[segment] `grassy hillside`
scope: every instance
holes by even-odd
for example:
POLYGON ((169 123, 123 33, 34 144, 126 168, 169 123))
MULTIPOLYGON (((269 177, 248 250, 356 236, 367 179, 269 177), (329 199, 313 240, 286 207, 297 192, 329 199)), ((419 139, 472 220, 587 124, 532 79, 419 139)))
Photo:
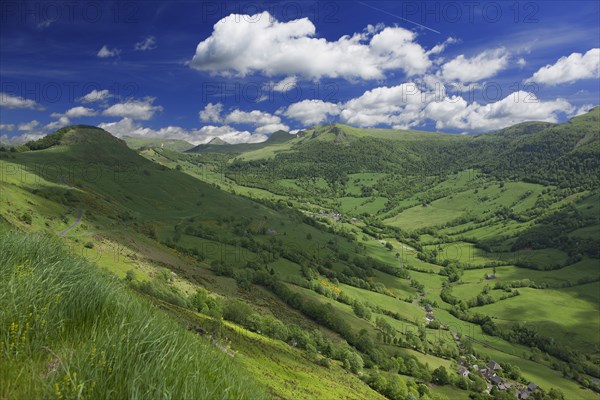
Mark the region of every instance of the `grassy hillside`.
POLYGON ((261 385, 252 380, 236 363, 204 339, 189 332, 145 301, 130 292, 119 282, 93 265, 68 253, 58 241, 39 235, 28 235, 11 231, 0 234, 0 324, 1 359, 0 366, 0 397, 8 399, 52 398, 204 398, 208 399, 239 398, 254 399, 267 397, 261 385))
POLYGON ((595 111, 563 125, 528 123, 483 137, 406 131, 358 129, 340 125, 318 126, 294 137, 284 132, 259 145, 212 144, 198 152, 183 153, 158 147, 135 150, 96 127, 68 127, 1 160, 3 217, 12 226, 61 236, 71 249, 116 274, 183 325, 212 338, 215 346, 228 353, 275 398, 408 398, 499 398, 505 393, 488 395, 475 370, 493 358, 502 363, 504 377, 519 387, 533 381, 544 389, 541 398, 559 399, 557 389, 567 398, 596 399, 599 354, 594 331, 600 321, 595 291, 598 287, 599 192, 593 173, 598 153, 595 147, 595 111), (498 163, 505 148, 520 149, 516 159, 498 168, 484 169, 483 162, 498 163), (557 171, 529 176, 529 155, 557 171), (471 377, 463 380, 457 373, 459 364, 469 362, 471 377), (560 312, 562 323, 547 322, 554 311, 560 312))
MULTIPOLYGON (((331 257, 335 252, 352 250, 348 239, 339 238, 313 224, 304 224, 302 214, 276 204, 263 204, 227 193, 176 170, 172 170, 146 160, 125 146, 123 142, 90 128, 65 129, 57 140, 32 151, 23 151, 10 161, 2 160, 3 176, 2 197, 10 207, 1 211, 9 222, 24 229, 52 232, 64 237, 72 250, 96 261, 121 277, 134 276, 135 288, 159 300, 185 306, 188 298, 201 284, 222 298, 241 297, 263 312, 274 313, 285 322, 324 331, 334 342, 345 343, 344 338, 326 328, 321 327, 303 314, 271 294, 266 305, 264 297, 246 296, 251 286, 267 274, 276 278, 300 277, 301 264, 315 263, 331 257), (175 278, 163 279, 167 271, 176 273, 175 278), (298 246, 308 236, 313 237, 310 244, 298 246), (95 151, 94 164, 85 163, 95 151), (320 247, 330 241, 330 247, 320 247), (272 228, 276 234, 267 232, 272 228)), ((311 373, 317 376, 322 366, 310 363, 311 373)), ((355 377, 355 383, 368 390, 368 386, 355 377)), ((262 370, 265 374, 270 369, 266 366, 262 370)))
MULTIPOLYGON (((407 308, 390 305, 393 298, 373 293, 379 290, 414 301, 434 303, 440 309, 433 312, 443 324, 491 337, 487 339, 476 338, 469 350, 481 357, 495 356, 521 367, 525 378, 562 389, 568 398, 594 398, 593 393, 576 388, 578 384, 597 389, 598 340, 594 332, 600 324, 597 301, 588 295, 589 289, 598 290, 600 235, 597 171, 599 156, 598 144, 600 107, 563 124, 523 123, 492 134, 468 137, 405 131, 359 129, 338 125, 319 126, 282 146, 271 146, 234 155, 208 153, 185 157, 157 157, 156 161, 182 165, 183 171, 208 182, 218 182, 228 191, 264 199, 283 199, 287 204, 332 227, 339 235, 354 237, 357 249, 388 266, 385 271, 366 270, 367 281, 383 284, 375 290, 348 278, 355 274, 332 262, 317 269, 320 274, 340 280, 334 289, 364 302, 374 312, 391 311, 403 321, 419 321, 425 314, 411 314, 407 308), (510 358, 490 349, 519 349, 543 353, 542 358, 509 350, 510 358), (393 274, 406 275, 419 294, 402 292, 403 281, 393 274), (551 327, 547 321, 553 310, 560 310, 565 322, 551 327), (405 268, 404 272, 394 270, 398 265, 405 268), (590 355, 585 349, 596 348, 590 355)), ((336 303, 330 303, 354 330, 370 328, 336 303)), ((389 321, 402 338, 406 328, 389 321)), ((320 287, 317 292, 333 296, 320 287)))

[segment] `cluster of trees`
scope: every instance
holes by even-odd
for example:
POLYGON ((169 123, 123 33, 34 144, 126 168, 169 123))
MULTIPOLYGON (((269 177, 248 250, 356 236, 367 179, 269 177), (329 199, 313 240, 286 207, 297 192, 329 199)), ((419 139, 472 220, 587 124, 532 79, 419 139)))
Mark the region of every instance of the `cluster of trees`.
POLYGON ((557 212, 542 218, 537 224, 519 236, 513 245, 511 250, 516 251, 525 248, 541 249, 550 248, 558 248, 564 250, 574 261, 586 255, 600 259, 600 241, 596 239, 573 238, 567 234, 583 227, 597 225, 600 221, 599 217, 585 217, 574 205, 570 204, 557 212))
MULTIPOLYGON (((513 290, 509 288, 503 288, 506 294, 502 295, 497 301, 490 293, 491 289, 487 284, 482 291, 477 296, 466 301, 466 307, 470 308, 474 307, 478 307, 494 303, 500 300, 504 300, 520 295, 520 292, 517 290, 513 290)), ((499 287, 495 287, 495 289, 499 289, 499 287)))
POLYGON ((383 372, 375 370, 364 376, 363 379, 368 385, 378 392, 381 393, 391 400, 439 400, 446 399, 446 397, 432 393, 430 389, 424 384, 418 384, 412 380, 406 381, 402 380, 398 375, 383 372))
POLYGON ((33 141, 26 142, 22 147, 26 150, 40 150, 48 148, 57 145, 64 136, 72 127, 65 127, 58 130, 51 134, 45 136, 37 140, 33 141))

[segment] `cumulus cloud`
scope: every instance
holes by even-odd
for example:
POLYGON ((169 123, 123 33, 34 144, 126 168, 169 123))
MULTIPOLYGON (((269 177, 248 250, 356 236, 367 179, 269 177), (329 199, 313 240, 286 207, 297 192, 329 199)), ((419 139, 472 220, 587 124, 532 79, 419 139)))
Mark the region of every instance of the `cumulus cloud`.
POLYGON ((164 107, 153 104, 155 97, 147 97, 141 100, 130 99, 125 102, 115 104, 103 111, 103 115, 108 116, 125 117, 140 120, 148 120, 152 118, 156 112, 161 112, 164 107))
POLYGON ((7 93, 3 92, 0 92, 0 106, 12 109, 22 108, 44 110, 44 107, 37 103, 36 101, 7 93))
POLYGON ((78 106, 70 109, 66 111, 64 115, 71 118, 85 117, 97 115, 96 111, 92 109, 80 106, 78 106))
POLYGON ((105 45, 97 52, 97 57, 102 58, 107 58, 114 57, 118 56, 121 52, 121 50, 116 48, 110 49, 105 45))
POLYGON ((388 70, 402 70, 408 75, 423 74, 431 65, 427 52, 415 41, 416 33, 400 27, 389 27, 366 30, 362 32, 343 36, 336 41, 330 41, 316 37, 316 27, 307 17, 287 22, 279 22, 267 12, 250 16, 232 14, 216 23, 211 36, 199 43, 194 56, 188 65, 195 69, 225 76, 232 75, 244 76, 258 71, 268 76, 285 75, 296 75, 311 79, 319 79, 323 77, 353 79, 382 79, 388 70))
POLYGON ((539 100, 533 93, 519 91, 511 94, 498 102, 481 105, 476 102, 469 104, 460 96, 454 96, 439 102, 431 102, 424 109, 424 117, 436 121, 436 129, 454 128, 469 131, 479 131, 484 132, 499 129, 525 121, 534 121, 557 122, 559 113, 571 113, 574 107, 564 99, 558 99, 546 101, 539 100))
POLYGON ((207 138, 203 140, 203 144, 217 137, 231 144, 244 143, 259 143, 267 140, 268 136, 264 134, 252 134, 247 131, 239 131, 229 126, 209 126, 211 125, 200 128, 197 132, 200 136, 204 136, 207 138))
POLYGON ((578 53, 573 53, 567 57, 562 57, 554 64, 549 64, 539 69, 528 81, 540 83, 552 86, 564 83, 571 83, 579 80, 591 78, 600 78, 600 48, 593 48, 584 54, 578 53))
POLYGON ((54 130, 68 125, 71 123, 70 118, 76 118, 94 116, 98 114, 95 110, 85 107, 80 106, 76 106, 68 110, 64 113, 52 113, 51 116, 52 118, 56 118, 57 120, 47 124, 44 128, 48 130, 54 130))
POLYGON ((34 129, 39 125, 39 121, 35 120, 32 120, 32 121, 24 123, 19 124, 17 128, 18 130, 23 131, 30 131, 34 129))
POLYGON ((176 126, 168 126, 156 130, 142 126, 129 118, 125 117, 119 121, 99 124, 98 126, 119 137, 126 136, 185 140, 195 145, 208 142, 214 138, 217 137, 231 144, 242 143, 255 143, 267 140, 268 136, 259 134, 252 134, 247 131, 241 131, 229 126, 214 126, 210 125, 197 129, 188 130, 184 128, 176 126))
POLYGON ((153 36, 148 36, 143 40, 139 42, 135 43, 134 48, 135 51, 144 51, 151 50, 156 48, 156 38, 153 36))
POLYGON ((52 122, 47 124, 44 128, 48 130, 53 130, 61 128, 70 124, 70 119, 67 117, 63 115, 55 113, 54 112, 51 116, 54 118, 58 118, 57 121, 52 122))
POLYGON ((319 123, 326 119, 327 115, 338 115, 341 122, 354 126, 365 127, 385 126, 397 129, 407 129, 425 125, 430 121, 435 122, 436 129, 449 129, 467 132, 485 132, 502 128, 510 125, 529 120, 557 122, 561 113, 572 114, 576 109, 565 99, 540 100, 532 93, 523 91, 515 92, 497 102, 488 104, 470 103, 459 95, 450 95, 443 91, 434 91, 420 87, 415 83, 411 82, 389 87, 379 87, 366 91, 362 95, 339 104, 307 100, 290 105, 287 109, 280 111, 280 114, 301 122, 306 126, 319 123))
POLYGON ((221 114, 223 108, 223 104, 219 103, 214 104, 212 103, 208 103, 203 110, 199 111, 199 117, 201 121, 208 122, 218 122, 222 121, 221 114))
POLYGON ((342 121, 351 125, 363 127, 368 127, 382 124, 398 128, 407 128, 415 125, 420 122, 420 112, 424 105, 423 99, 424 93, 413 83, 405 83, 400 85, 391 87, 380 87, 367 91, 362 95, 356 98, 350 100, 343 104, 340 116, 342 121))
POLYGON ((95 89, 78 99, 80 101, 85 103, 102 102, 103 102, 108 99, 111 95, 109 91, 110 90, 103 89, 105 90, 95 90, 95 89))
POLYGON ((287 117, 300 122, 305 126, 316 125, 326 120, 330 116, 337 116, 340 112, 340 105, 320 100, 303 100, 289 106, 282 114, 287 117))
POLYGON ((13 131, 15 129, 15 125, 13 124, 4 124, 0 123, 0 130, 7 131, 13 131))
POLYGON ((487 50, 471 58, 467 58, 462 54, 450 61, 444 64, 441 68, 441 76, 446 80, 464 82, 474 82, 494 76, 508 65, 509 54, 506 49, 502 48, 491 50, 487 50))
POLYGON ((237 109, 225 116, 224 121, 227 124, 249 124, 255 126, 255 133, 262 134, 269 134, 279 130, 290 130, 287 125, 283 124, 280 117, 269 113, 257 110, 253 110, 248 112, 237 109))
POLYGON ((24 133, 19 135, 14 135, 10 137, 7 135, 0 135, 0 142, 9 144, 14 145, 19 145, 25 143, 29 141, 35 141, 47 135, 43 133, 24 133))

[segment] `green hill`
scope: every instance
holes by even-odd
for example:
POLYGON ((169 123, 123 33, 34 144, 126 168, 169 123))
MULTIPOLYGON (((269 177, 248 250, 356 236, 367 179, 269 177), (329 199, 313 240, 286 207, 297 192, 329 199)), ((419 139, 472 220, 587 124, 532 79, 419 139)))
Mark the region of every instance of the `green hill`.
MULTIPOLYGON (((33 145, 44 149, 30 150, 24 149, 9 161, 0 160, 3 170, 28 170, 28 179, 22 181, 20 172, 3 176, 2 199, 12 207, 2 210, 2 215, 12 224, 26 230, 52 232, 64 237, 73 251, 80 252, 121 277, 134 270, 133 288, 155 299, 189 308, 188 298, 197 288, 208 287, 218 298, 234 299, 240 296, 235 287, 246 288, 255 284, 284 289, 280 280, 300 276, 301 264, 322 263, 336 252, 351 251, 351 243, 319 227, 296 211, 268 202, 264 204, 228 193, 182 172, 164 167, 143 158, 120 141, 85 127, 74 127, 62 131, 50 146, 33 145), (162 280, 172 271, 180 278, 162 280), (321 248, 321 243, 337 243, 329 248, 321 248), (310 243, 298 244, 307 237, 315 239, 310 243), (90 135, 100 138, 97 144, 90 140, 90 135)), ((320 325, 312 320, 318 315, 285 297, 285 291, 276 295, 266 293, 246 300, 263 313, 274 313, 295 334, 316 335, 288 340, 304 340, 304 346, 336 346, 336 358, 343 361, 350 348, 345 339, 353 337, 354 333, 337 328, 344 336, 332 330, 333 324, 320 325)), ((360 392, 371 390, 355 376, 352 384, 361 386, 360 392)), ((313 375, 319 375, 320 364, 309 363, 313 375)), ((176 313, 186 326, 194 321, 183 315, 176 313)), ((289 398, 296 398, 303 388, 289 391, 289 398)), ((273 364, 258 370, 260 374, 268 373, 273 364)), ((347 374, 340 369, 330 377, 337 380, 336 374, 347 374)), ((297 368, 307 369, 307 365, 295 364, 297 368)), ((320 307, 319 302, 310 302, 311 306, 320 307)), ((283 382, 273 382, 278 388, 283 382)))
MULTIPOLYGON (((341 125, 317 126, 295 136, 279 131, 264 143, 232 145, 214 143, 186 153, 164 148, 129 149, 126 143, 97 128, 83 126, 67 127, 0 160, 2 175, 0 224, 59 237, 69 250, 110 271, 99 275, 118 277, 118 292, 157 306, 159 317, 200 334, 190 336, 202 344, 212 337, 210 349, 229 355, 240 374, 260 383, 272 398, 326 398, 453 399, 484 398, 485 384, 475 371, 492 359, 501 363, 504 377, 518 387, 533 381, 545 391, 539 397, 555 400, 559 389, 566 398, 596 399, 600 374, 595 333, 600 325, 597 294, 600 223, 598 216, 598 113, 599 108, 563 124, 527 123, 486 135, 469 136, 427 132, 353 128, 341 125), (469 362, 472 375, 464 379, 457 374, 459 362, 469 362)), ((8 375, 9 389, 16 379, 37 379, 37 374, 8 375)), ((43 383, 32 380, 33 394, 47 393, 43 383)), ((29 315, 25 306, 14 305, 15 314, 29 315)), ((47 361, 45 353, 37 351, 39 360, 47 361)), ((216 373, 214 382, 228 382, 216 373)), ((157 378, 144 374, 144 383, 157 378)), ((163 386, 179 385, 174 379, 163 386)), ((206 370, 199 364, 198 377, 206 370)))
POLYGON ((12 231, 0 234, 0 306, 3 311, 0 315, 0 336, 2 344, 0 348, 0 397, 10 399, 53 398, 103 398, 110 397, 138 399, 171 397, 216 399, 229 398, 252 399, 267 398, 264 389, 250 378, 241 367, 203 338, 190 332, 143 299, 128 290, 111 276, 82 259, 72 255, 55 239, 12 231))

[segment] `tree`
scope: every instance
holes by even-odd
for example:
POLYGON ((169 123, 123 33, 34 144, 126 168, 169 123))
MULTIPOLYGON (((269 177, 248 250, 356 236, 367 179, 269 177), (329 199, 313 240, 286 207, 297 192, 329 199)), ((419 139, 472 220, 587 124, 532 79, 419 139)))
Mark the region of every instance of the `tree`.
POLYGON ((549 399, 556 400, 565 400, 564 394, 560 390, 555 388, 551 388, 547 396, 549 399))
POLYGON ((469 386, 472 391, 479 392, 481 393, 487 389, 487 385, 484 379, 479 376, 476 374, 470 374, 469 377, 471 381, 469 385, 469 386))
POLYGON ((386 334, 392 336, 396 333, 394 328, 382 317, 377 317, 376 320, 376 324, 377 328, 378 328, 386 334))
POLYGON ((362 371, 364 364, 363 360, 361 356, 355 352, 347 350, 343 356, 343 360, 344 368, 354 373, 358 373, 362 371))
POLYGON ((369 382, 368 382, 371 387, 378 392, 383 393, 387 387, 388 386, 388 382, 386 378, 380 373, 375 371, 370 375, 369 380, 369 382))
POLYGON ((223 309, 223 317, 228 320, 241 324, 244 324, 253 311, 251 307, 245 303, 235 300, 231 300, 226 303, 223 309))
POLYGON ((362 303, 356 300, 353 304, 353 310, 356 315, 360 318, 365 318, 363 319, 370 320, 371 318, 371 310, 366 306, 362 303))
POLYGON ((388 378, 388 383, 384 394, 388 397, 393 400, 402 400, 406 398, 408 391, 406 384, 398 375, 390 375, 388 378))
POLYGON ((433 371, 432 378, 433 382, 434 382, 441 385, 446 385, 450 383, 450 378, 448 373, 445 367, 441 366, 439 367, 433 371))

